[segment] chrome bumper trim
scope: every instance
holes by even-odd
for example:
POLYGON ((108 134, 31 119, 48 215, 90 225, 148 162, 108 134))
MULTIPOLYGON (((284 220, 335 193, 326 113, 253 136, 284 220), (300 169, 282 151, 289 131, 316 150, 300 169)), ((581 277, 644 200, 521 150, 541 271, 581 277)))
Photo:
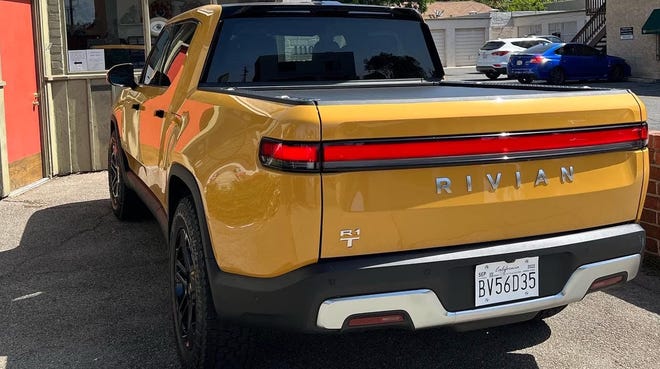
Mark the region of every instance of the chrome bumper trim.
POLYGON ((599 278, 623 272, 627 273, 629 281, 637 275, 641 260, 641 255, 636 254, 619 258, 584 265, 578 268, 571 276, 561 292, 555 295, 529 300, 494 306, 455 312, 450 312, 445 309, 434 292, 428 289, 423 289, 329 299, 323 302, 320 307, 317 318, 317 325, 322 328, 338 330, 342 328, 347 318, 356 314, 374 313, 384 311, 404 311, 408 313, 415 329, 437 326, 449 325, 527 313, 568 304, 583 299, 592 283, 599 278))

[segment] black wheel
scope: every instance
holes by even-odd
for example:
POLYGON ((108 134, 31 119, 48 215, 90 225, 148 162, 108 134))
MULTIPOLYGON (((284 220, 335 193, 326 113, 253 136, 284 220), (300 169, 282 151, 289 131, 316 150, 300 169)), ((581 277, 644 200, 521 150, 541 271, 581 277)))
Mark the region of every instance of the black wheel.
POLYGON ((141 210, 139 200, 133 190, 128 187, 125 180, 126 177, 124 157, 117 132, 113 129, 111 134, 108 152, 108 179, 111 204, 113 212, 118 219, 123 220, 129 219, 133 217, 141 210))
POLYGON ((554 68, 550 73, 550 75, 548 81, 550 84, 559 85, 564 83, 565 81, 565 74, 563 70, 559 68, 554 68))
POLYGON ((624 70, 622 66, 620 65, 617 65, 613 66, 609 74, 608 78, 610 81, 617 82, 623 81, 625 77, 624 74, 624 70))
POLYGON ((534 319, 541 320, 545 320, 543 319, 549 318, 558 314, 562 311, 563 311, 566 306, 567 305, 565 305, 557 307, 543 310, 538 312, 534 319))
POLYGON ((247 362, 252 340, 252 333, 250 329, 221 321, 217 315, 210 291, 199 223, 192 199, 188 197, 180 201, 174 215, 170 232, 170 262, 172 302, 176 340, 183 368, 244 368, 247 362))
POLYGON ((487 78, 493 80, 497 79, 500 75, 500 73, 493 71, 487 71, 485 74, 487 78))
POLYGON ((517 80, 520 82, 518 83, 528 84, 532 82, 534 78, 527 76, 523 77, 519 77, 517 80))

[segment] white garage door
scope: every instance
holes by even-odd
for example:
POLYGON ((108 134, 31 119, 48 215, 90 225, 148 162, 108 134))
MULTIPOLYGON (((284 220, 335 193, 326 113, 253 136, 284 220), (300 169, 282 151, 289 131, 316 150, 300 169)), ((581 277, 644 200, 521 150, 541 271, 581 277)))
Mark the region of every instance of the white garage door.
POLYGON ((475 65, 479 48, 486 42, 486 33, 484 28, 471 28, 469 29, 456 29, 455 34, 455 52, 456 66, 466 66, 475 65))
POLYGON ((431 32, 438 54, 443 65, 445 66, 447 65, 445 53, 445 30, 432 30, 431 32))

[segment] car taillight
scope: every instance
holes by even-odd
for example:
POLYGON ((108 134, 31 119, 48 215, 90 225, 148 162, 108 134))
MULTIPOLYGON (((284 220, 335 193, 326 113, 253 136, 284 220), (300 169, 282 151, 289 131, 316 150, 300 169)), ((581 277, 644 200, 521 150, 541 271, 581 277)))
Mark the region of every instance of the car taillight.
POLYGON ((530 64, 542 64, 546 62, 547 60, 547 59, 539 55, 538 55, 536 56, 535 56, 530 60, 530 64))
POLYGON ((491 53, 491 55, 496 56, 503 56, 508 54, 510 52, 508 51, 498 51, 491 53))
POLYGON ((587 152, 639 149, 646 146, 648 141, 648 126, 643 123, 626 125, 552 130, 536 132, 505 132, 480 136, 473 135, 419 138, 406 138, 382 140, 354 140, 326 142, 322 144, 315 142, 293 142, 279 141, 269 138, 262 139, 259 151, 259 159, 264 166, 284 171, 305 172, 328 172, 348 170, 444 165, 455 163, 468 163, 486 160, 509 160, 518 157, 528 160, 533 157, 574 154, 583 149, 587 152))
POLYGON ((282 142, 269 139, 264 139, 261 141, 259 154, 260 160, 265 166, 288 171, 318 171, 320 162, 319 158, 320 146, 318 143, 310 143, 282 142))

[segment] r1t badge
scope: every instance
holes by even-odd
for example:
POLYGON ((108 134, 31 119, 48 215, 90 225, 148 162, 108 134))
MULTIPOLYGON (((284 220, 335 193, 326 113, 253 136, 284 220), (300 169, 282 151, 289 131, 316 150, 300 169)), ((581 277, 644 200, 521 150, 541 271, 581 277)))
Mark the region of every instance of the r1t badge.
POLYGON ((340 241, 346 242, 346 244, 347 248, 352 248, 353 246, 354 241, 356 241, 360 239, 360 230, 361 229, 357 228, 352 230, 350 229, 341 230, 340 233, 340 241))

